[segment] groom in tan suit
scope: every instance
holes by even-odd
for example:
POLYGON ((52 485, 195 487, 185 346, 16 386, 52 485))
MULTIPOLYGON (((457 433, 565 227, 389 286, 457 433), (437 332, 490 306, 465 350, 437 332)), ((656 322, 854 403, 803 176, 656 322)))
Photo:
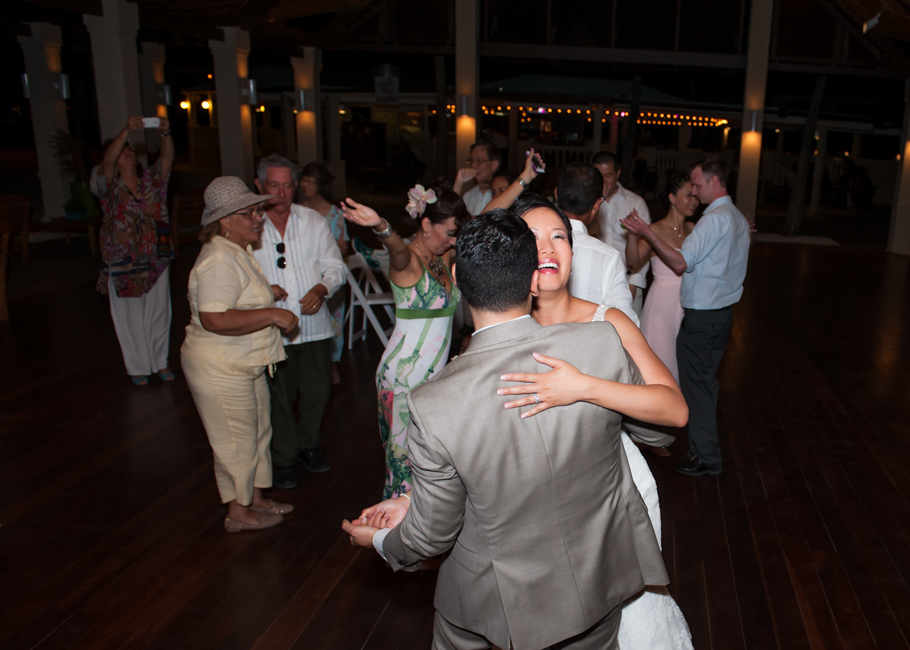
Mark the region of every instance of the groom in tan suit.
POLYGON ((376 547, 395 571, 415 567, 420 561, 452 551, 440 567, 435 598, 434 648, 470 649, 489 648, 491 642, 504 649, 529 650, 550 647, 604 650, 615 647, 623 601, 650 585, 667 584, 667 575, 645 505, 633 484, 620 439, 621 414, 586 403, 550 409, 526 420, 502 406, 507 399, 496 396, 504 372, 538 373, 549 369, 532 359, 535 351, 566 360, 586 374, 624 383, 642 383, 638 370, 627 355, 613 327, 603 323, 565 324, 543 328, 529 317, 532 295, 536 293, 538 260, 535 237, 522 220, 507 210, 494 210, 469 223, 458 238, 455 277, 478 327, 468 351, 448 365, 435 379, 410 392, 409 457, 413 472, 412 506, 402 522, 390 531, 344 523, 353 543, 376 547))

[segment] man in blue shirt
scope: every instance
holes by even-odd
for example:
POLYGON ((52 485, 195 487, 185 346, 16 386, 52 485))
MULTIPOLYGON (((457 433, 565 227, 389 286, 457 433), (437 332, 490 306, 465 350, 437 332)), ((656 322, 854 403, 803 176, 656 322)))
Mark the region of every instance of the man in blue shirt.
POLYGON ((678 473, 689 476, 714 475, 722 473, 722 463, 716 416, 719 385, 716 376, 731 331, 733 319, 732 308, 742 295, 750 245, 749 222, 733 204, 726 188, 727 169, 722 160, 704 159, 695 164, 690 173, 694 193, 707 208, 679 252, 662 242, 643 221, 632 215, 621 221, 629 231, 647 240, 657 255, 676 273, 683 276, 680 295, 684 316, 677 339, 677 355, 681 389, 690 409, 688 458, 673 467, 678 473))

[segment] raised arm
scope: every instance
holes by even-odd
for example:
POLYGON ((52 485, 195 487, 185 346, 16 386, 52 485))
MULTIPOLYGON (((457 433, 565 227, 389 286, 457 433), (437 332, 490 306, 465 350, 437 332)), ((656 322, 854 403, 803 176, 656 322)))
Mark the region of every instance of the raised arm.
POLYGON ((166 179, 172 168, 175 155, 174 145, 171 133, 169 120, 166 118, 159 118, 161 119, 158 131, 162 139, 159 161, 161 168, 162 179, 166 179))
MULTIPOLYGON (((532 164, 536 154, 532 148, 526 159, 524 168, 516 180, 504 191, 492 200, 484 207, 483 212, 487 212, 496 208, 508 208, 528 187, 531 181, 539 175, 532 164)), ((545 164, 541 161, 541 164, 545 170, 545 164)))
POLYGON ((109 184, 113 181, 116 171, 117 160, 122 152, 130 132, 140 129, 144 127, 141 116, 129 118, 127 124, 114 139, 105 153, 102 163, 102 170, 109 184))
POLYGON ((476 170, 470 167, 462 168, 457 172, 456 179, 453 185, 453 191, 462 196, 464 195, 464 186, 476 177, 476 170))
POLYGON ((340 205, 346 219, 353 223, 371 228, 378 236, 382 244, 388 251, 390 255, 390 264, 391 270, 401 272, 408 268, 412 260, 412 255, 407 245, 392 228, 388 221, 380 217, 372 208, 354 201, 349 198, 340 205))

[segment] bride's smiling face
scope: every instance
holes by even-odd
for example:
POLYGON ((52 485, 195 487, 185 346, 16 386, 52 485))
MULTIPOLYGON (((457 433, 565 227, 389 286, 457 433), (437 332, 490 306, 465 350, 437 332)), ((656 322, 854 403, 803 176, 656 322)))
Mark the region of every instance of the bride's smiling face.
POLYGON ((571 271, 572 259, 572 251, 566 227, 563 221, 555 211, 542 207, 531 210, 522 216, 537 239, 539 282, 539 291, 560 291, 567 287, 571 271))

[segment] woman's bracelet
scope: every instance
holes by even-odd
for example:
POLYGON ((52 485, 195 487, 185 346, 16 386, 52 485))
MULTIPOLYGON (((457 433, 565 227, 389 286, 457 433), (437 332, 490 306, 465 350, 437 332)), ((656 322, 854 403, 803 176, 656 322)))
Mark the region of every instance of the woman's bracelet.
POLYGON ((386 227, 381 231, 377 231, 374 227, 373 231, 378 239, 385 239, 391 236, 394 232, 390 224, 386 219, 381 220, 386 222, 386 227))
POLYGON ((409 493, 403 493, 399 496, 401 496, 405 498, 409 500, 407 501, 411 501, 411 499, 409 495, 409 493))
POLYGON ((517 181, 521 186, 525 191, 529 188, 529 184, 520 177, 519 178, 518 176, 517 181))
POLYGON ((171 132, 169 131, 165 132, 159 132, 162 137, 169 137, 171 136, 171 132))

